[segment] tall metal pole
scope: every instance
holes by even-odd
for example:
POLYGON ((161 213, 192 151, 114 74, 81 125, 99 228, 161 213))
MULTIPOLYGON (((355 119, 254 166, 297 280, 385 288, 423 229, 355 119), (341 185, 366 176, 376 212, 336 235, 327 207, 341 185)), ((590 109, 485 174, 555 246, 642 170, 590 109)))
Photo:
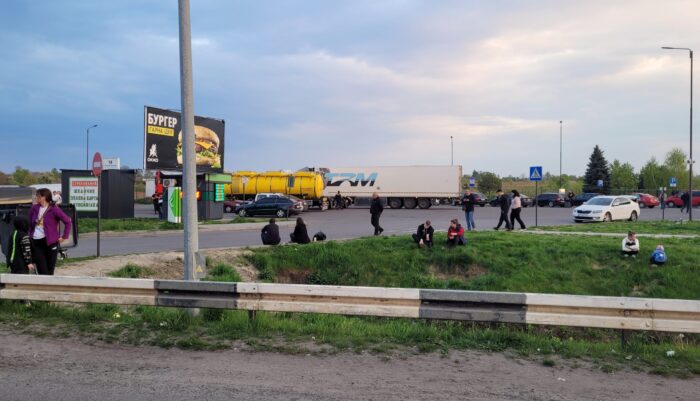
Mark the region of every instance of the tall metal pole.
POLYGON ((87 128, 86 131, 86 165, 85 169, 88 170, 90 169, 89 164, 89 133, 91 128, 94 128, 98 126, 99 125, 95 124, 92 126, 87 128))
POLYGON ((452 167, 454 165, 453 150, 453 136, 450 136, 451 142, 451 163, 452 167))
POLYGON ((560 190, 562 187, 562 125, 563 121, 560 121, 560 157, 559 186, 560 190))
POLYGON ((693 101, 693 49, 688 48, 667 47, 665 46, 661 49, 670 50, 685 50, 689 51, 690 63, 690 136, 690 143, 689 158, 688 162, 689 166, 689 183, 688 189, 689 207, 688 211, 689 215, 689 221, 692 221, 693 199, 692 185, 693 177, 693 101))
POLYGON ((196 162, 195 164, 193 85, 191 40, 190 13, 190 0, 179 0, 179 32, 181 103, 182 115, 181 127, 183 134, 183 207, 184 237, 184 280, 194 280, 194 274, 196 266, 196 254, 198 250, 198 221, 196 199, 196 162))

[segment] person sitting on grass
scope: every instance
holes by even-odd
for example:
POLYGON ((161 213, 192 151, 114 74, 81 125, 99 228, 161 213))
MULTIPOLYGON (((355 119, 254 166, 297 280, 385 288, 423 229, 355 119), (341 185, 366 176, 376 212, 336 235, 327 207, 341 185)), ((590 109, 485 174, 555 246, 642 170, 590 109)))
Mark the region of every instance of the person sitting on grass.
POLYGON ((459 224, 457 219, 453 219, 448 229, 447 236, 447 245, 451 247, 458 245, 466 245, 466 240, 464 236, 464 228, 459 224))
POLYGON ((412 234, 413 241, 417 243, 419 247, 428 246, 426 247, 431 248, 433 244, 433 239, 434 229, 431 225, 431 223, 428 219, 426 222, 418 226, 416 234, 412 234))
POLYGON ((296 225, 293 233, 290 234, 290 239, 292 243, 307 244, 311 242, 311 241, 308 235, 307 228, 302 218, 298 217, 296 220, 296 225))
POLYGON ((264 245, 278 245, 281 241, 279 232, 279 228, 274 218, 271 218, 268 225, 264 226, 261 232, 261 238, 264 245))
POLYGON ((663 245, 657 245, 656 249, 653 252, 650 258, 650 263, 655 266, 660 266, 665 264, 667 260, 667 256, 664 249, 663 245))
POLYGON ((622 252, 625 257, 629 257, 630 256, 635 257, 639 253, 640 247, 639 241, 636 236, 636 233, 632 231, 629 231, 627 236, 622 240, 622 252))

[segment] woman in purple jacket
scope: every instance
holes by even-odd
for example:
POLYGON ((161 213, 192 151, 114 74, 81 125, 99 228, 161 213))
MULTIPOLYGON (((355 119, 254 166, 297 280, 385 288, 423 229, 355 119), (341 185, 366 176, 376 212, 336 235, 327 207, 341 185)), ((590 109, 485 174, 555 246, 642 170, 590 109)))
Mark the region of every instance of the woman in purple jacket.
POLYGON ((37 190, 36 195, 37 203, 32 206, 29 213, 30 225, 30 230, 29 234, 32 246, 32 253, 38 274, 43 275, 53 275, 57 259, 58 247, 64 240, 69 238, 72 224, 70 219, 59 207, 54 204, 51 191, 45 188, 37 190), (62 236, 59 232, 60 228, 59 223, 64 222, 64 228, 62 236))

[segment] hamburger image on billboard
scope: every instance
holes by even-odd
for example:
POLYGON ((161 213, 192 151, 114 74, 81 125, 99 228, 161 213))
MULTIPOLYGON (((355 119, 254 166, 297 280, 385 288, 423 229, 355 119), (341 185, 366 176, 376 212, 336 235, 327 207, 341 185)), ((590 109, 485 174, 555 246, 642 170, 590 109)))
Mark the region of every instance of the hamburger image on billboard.
MULTIPOLYGON (((196 162, 197 166, 204 166, 216 169, 221 168, 221 156, 219 153, 219 145, 220 143, 218 135, 212 130, 203 126, 195 125, 195 142, 196 162)), ((181 130, 178 136, 177 155, 177 162, 180 166, 183 164, 182 155, 182 132, 181 130)))
MULTIPOLYGON (((144 168, 149 169, 172 170, 178 171, 182 170, 183 159, 182 152, 182 132, 180 111, 162 109, 146 106, 144 110, 144 168)), ((195 116, 195 146, 197 171, 204 172, 223 172, 224 158, 224 152, 225 124, 224 120, 205 117, 195 116)))

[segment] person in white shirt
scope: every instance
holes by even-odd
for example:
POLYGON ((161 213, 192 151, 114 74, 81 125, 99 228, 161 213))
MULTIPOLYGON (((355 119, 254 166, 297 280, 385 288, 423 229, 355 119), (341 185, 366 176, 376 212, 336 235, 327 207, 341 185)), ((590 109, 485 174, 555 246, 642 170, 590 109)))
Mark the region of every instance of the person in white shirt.
POLYGON ((522 210, 522 206, 521 197, 518 191, 514 189, 511 191, 513 195, 510 207, 510 230, 514 229, 514 224, 516 220, 518 221, 522 230, 526 230, 526 226, 522 220, 520 214, 522 210))
POLYGON ((622 252, 625 257, 629 257, 630 256, 635 257, 639 253, 640 247, 639 241, 636 236, 636 233, 632 231, 629 231, 627 236, 622 240, 622 252))

